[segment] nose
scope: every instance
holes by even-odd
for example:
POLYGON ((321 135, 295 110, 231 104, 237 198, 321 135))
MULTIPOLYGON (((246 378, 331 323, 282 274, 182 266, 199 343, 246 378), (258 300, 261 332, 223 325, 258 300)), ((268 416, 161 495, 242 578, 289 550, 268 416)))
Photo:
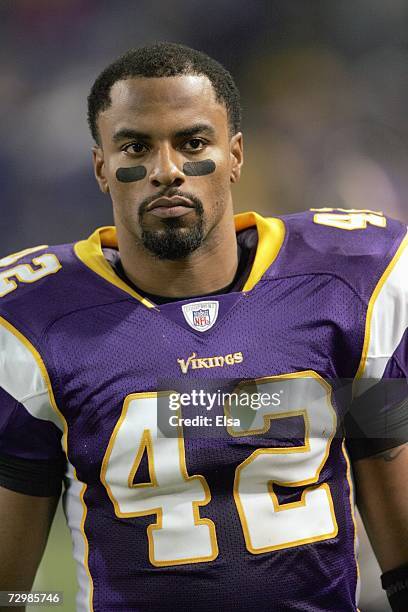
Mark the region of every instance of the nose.
POLYGON ((179 186, 183 184, 185 180, 184 174, 177 164, 176 161, 177 153, 167 145, 163 145, 158 151, 153 164, 149 177, 150 183, 156 187, 165 186, 179 186))

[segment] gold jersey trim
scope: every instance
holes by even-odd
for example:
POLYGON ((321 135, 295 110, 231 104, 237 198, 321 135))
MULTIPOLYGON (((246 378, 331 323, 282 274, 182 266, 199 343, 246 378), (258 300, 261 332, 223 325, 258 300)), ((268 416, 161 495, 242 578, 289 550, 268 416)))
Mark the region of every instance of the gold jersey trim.
MULTIPOLYGON (((242 291, 251 291, 277 256, 282 246, 285 234, 285 225, 280 219, 274 218, 267 219, 254 212, 248 212, 235 215, 235 226, 237 232, 255 225, 258 231, 258 244, 255 259, 249 276, 242 291)), ((102 251, 103 247, 118 248, 116 230, 115 226, 105 226, 97 229, 88 239, 77 242, 74 247, 75 254, 87 267, 103 278, 139 301, 148 308, 156 308, 155 304, 134 290, 118 276, 105 258, 102 251)))
POLYGON ((88 239, 79 242, 75 244, 74 249, 76 255, 84 264, 97 274, 112 284, 121 289, 135 298, 148 308, 155 308, 155 305, 138 293, 122 280, 115 272, 104 256, 102 250, 103 247, 117 248, 118 245, 115 226, 105 226, 94 231, 88 239))
POLYGON ((277 218, 265 218, 255 212, 246 212, 235 216, 235 227, 237 232, 255 225, 258 232, 258 244, 255 259, 249 276, 243 288, 244 292, 252 290, 266 271, 272 264, 278 255, 282 246, 285 236, 285 226, 282 220, 277 218))

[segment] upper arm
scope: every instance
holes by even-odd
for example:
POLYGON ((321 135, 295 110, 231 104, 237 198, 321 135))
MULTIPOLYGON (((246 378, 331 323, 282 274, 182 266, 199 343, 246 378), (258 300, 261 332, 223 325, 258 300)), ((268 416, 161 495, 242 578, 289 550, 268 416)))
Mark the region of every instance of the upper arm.
POLYGON ((349 442, 349 448, 352 452, 358 506, 382 570, 386 572, 408 562, 408 414, 407 391, 408 365, 408 287, 407 267, 408 263, 408 239, 406 234, 372 294, 367 310, 366 331, 360 365, 354 383, 354 403, 351 416, 358 425, 354 441, 352 433, 349 442))
POLYGON ((0 387, 0 590, 30 590, 44 550, 60 493, 65 464, 61 446, 61 433, 55 424, 45 419, 35 417, 19 402, 0 387))
POLYGON ((0 590, 30 590, 47 541, 48 535, 58 501, 58 496, 50 497, 36 497, 15 492, 0 486, 0 590))
POLYGON ((408 442, 395 448, 354 462, 353 466, 356 485, 357 504, 375 553, 383 572, 388 571, 408 562, 408 442))

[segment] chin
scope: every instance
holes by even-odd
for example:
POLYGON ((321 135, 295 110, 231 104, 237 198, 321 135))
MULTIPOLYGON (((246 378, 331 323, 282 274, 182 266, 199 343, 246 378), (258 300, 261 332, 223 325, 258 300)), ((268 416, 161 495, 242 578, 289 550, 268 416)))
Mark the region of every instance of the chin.
POLYGON ((166 224, 166 228, 159 230, 153 230, 144 229, 142 236, 142 240, 144 247, 160 259, 177 260, 185 258, 198 249, 201 245, 203 241, 203 233, 201 224, 196 224, 192 227, 181 227, 177 224, 166 224))

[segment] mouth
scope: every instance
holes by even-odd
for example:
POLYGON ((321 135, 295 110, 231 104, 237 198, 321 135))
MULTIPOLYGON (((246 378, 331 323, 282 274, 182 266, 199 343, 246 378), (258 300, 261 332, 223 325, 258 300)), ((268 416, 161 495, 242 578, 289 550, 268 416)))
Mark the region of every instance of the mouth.
POLYGON ((175 196, 171 197, 161 197, 155 200, 148 206, 146 211, 157 217, 164 218, 171 218, 183 216, 191 212, 195 207, 192 201, 187 198, 180 196, 175 196))

